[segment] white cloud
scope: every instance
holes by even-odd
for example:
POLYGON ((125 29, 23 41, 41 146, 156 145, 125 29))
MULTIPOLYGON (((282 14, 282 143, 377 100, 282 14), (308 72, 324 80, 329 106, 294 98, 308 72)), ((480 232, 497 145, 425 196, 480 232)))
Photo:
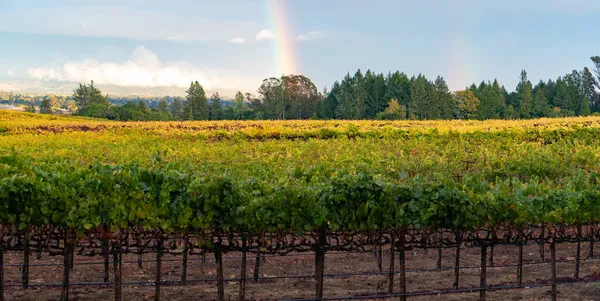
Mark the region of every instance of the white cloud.
POLYGON ((259 40, 271 39, 274 37, 273 32, 268 29, 264 29, 260 31, 256 34, 256 40, 261 41, 259 40))
POLYGON ((7 75, 12 76, 14 76, 16 74, 16 70, 13 68, 11 68, 7 70, 7 75))
POLYGON ((38 67, 28 69, 28 74, 31 79, 46 81, 77 82, 88 82, 92 80, 101 85, 112 85, 130 87, 179 87, 184 88, 188 87, 190 82, 198 80, 207 90, 226 89, 248 89, 261 82, 261 77, 246 76, 235 70, 219 69, 198 66, 185 61, 167 62, 162 62, 156 54, 143 46, 139 46, 132 53, 130 59, 122 62, 105 62, 90 58, 82 61, 71 61, 57 67, 38 67))
POLYGON ((308 41, 318 39, 325 37, 325 33, 320 31, 312 31, 306 34, 298 35, 296 38, 296 40, 301 41, 308 41))
POLYGON ((179 35, 170 36, 166 38, 167 40, 174 41, 182 41, 186 39, 186 36, 182 34, 177 34, 179 35))
POLYGON ((234 44, 245 44, 246 40, 243 38, 241 38, 237 37, 239 38, 234 38, 230 39, 230 42, 234 44))

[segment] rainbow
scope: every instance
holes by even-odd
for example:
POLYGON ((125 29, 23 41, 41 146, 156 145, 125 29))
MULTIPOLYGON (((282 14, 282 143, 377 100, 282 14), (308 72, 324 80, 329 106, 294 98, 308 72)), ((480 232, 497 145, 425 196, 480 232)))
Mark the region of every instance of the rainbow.
POLYGON ((273 55, 275 68, 277 73, 283 75, 296 74, 300 74, 299 62, 294 45, 294 38, 289 27, 290 21, 285 6, 285 1, 281 0, 263 0, 267 3, 265 5, 270 28, 273 33, 273 55))

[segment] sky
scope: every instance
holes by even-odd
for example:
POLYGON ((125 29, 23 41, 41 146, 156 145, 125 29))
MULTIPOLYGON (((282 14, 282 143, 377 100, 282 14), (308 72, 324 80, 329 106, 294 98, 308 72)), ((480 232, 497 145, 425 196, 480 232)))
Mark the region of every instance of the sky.
POLYGON ((52 0, 0 0, 0 91, 50 87, 58 83, 67 85, 93 80, 99 84, 140 88, 173 87, 183 90, 197 79, 208 91, 238 91, 255 93, 263 79, 284 74, 303 74, 310 78, 320 90, 358 69, 387 73, 399 70, 411 75, 423 74, 432 79, 439 75, 445 78, 452 90, 461 90, 472 83, 496 79, 510 91, 515 87, 522 69, 527 70, 531 81, 547 80, 591 65, 590 56, 600 55, 600 37, 597 30, 600 0, 493 0, 233 0, 213 1, 185 0, 52 0))

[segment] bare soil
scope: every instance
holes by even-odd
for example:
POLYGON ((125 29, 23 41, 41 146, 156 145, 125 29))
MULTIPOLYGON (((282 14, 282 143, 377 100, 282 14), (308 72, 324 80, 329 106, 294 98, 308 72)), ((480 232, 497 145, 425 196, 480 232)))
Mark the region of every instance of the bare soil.
MULTIPOLYGON (((347 253, 341 254, 337 252, 326 256, 326 275, 335 274, 339 276, 325 278, 324 297, 370 296, 387 293, 388 286, 387 275, 338 275, 344 274, 379 273, 378 265, 374 253, 347 253)), ((407 291, 412 292, 451 289, 454 281, 455 249, 444 249, 443 254, 443 269, 436 272, 437 250, 417 250, 406 252, 407 270, 429 269, 429 271, 407 271, 407 291)), ((215 300, 217 293, 215 278, 216 268, 214 258, 208 257, 205 262, 198 256, 190 256, 188 263, 188 285, 166 285, 161 287, 161 300, 215 300), (207 282, 194 282, 199 279, 207 279, 207 282)), ((254 256, 248 254, 248 280, 246 290, 246 300, 272 300, 310 298, 314 296, 314 282, 313 278, 266 279, 255 282, 251 281, 254 265, 254 256)), ((144 255, 143 269, 138 268, 135 255, 123 255, 123 300, 152 300, 154 296, 155 263, 152 254, 144 255), (125 284, 128 282, 141 282, 144 284, 125 284)), ((6 253, 5 258, 5 300, 60 300, 61 287, 31 287, 25 290, 21 286, 21 269, 18 265, 22 263, 22 253, 6 253)), ((488 300, 550 300, 550 287, 526 288, 533 283, 550 283, 552 266, 548 263, 525 265, 523 274, 524 288, 487 292, 488 300)), ((260 277, 287 276, 311 276, 314 271, 314 258, 312 253, 291 253, 290 256, 268 255, 260 267, 260 277)), ((592 281, 585 283, 558 285, 559 300, 600 300, 600 259, 581 260, 580 276, 592 281)), ((61 284, 63 268, 61 256, 52 257, 45 255, 38 261, 34 255, 30 257, 30 264, 58 264, 54 266, 30 266, 30 285, 43 284, 61 284)), ((72 283, 91 282, 102 282, 104 271, 101 257, 91 257, 75 256, 75 265, 70 278, 72 283)), ((460 265, 474 268, 462 269, 460 275, 460 288, 478 287, 480 279, 480 249, 462 247, 460 265)), ((71 286, 70 291, 70 300, 113 300, 113 288, 109 285, 71 286)), ((557 277, 561 280, 572 279, 575 269, 575 244, 558 244, 557 249, 557 260, 567 260, 557 264, 557 277)), ((487 282, 488 286, 516 284, 516 267, 487 267, 487 282)), ((162 281, 180 281, 182 264, 180 258, 166 255, 162 264, 162 281)), ((494 253, 494 265, 517 264, 517 246, 496 246, 494 253)), ((237 279, 240 275, 240 253, 227 253, 224 259, 224 273, 227 279, 237 279)), ((410 297, 409 300, 478 300, 480 293, 457 293, 410 297)), ((540 262, 539 246, 526 246, 524 250, 524 262, 540 262)), ((238 300, 239 281, 226 281, 225 291, 227 300, 238 300)), ((389 268, 389 254, 383 250, 383 271, 387 272, 389 268)), ((588 256, 588 243, 582 246, 582 259, 588 256)), ((399 276, 395 275, 395 292, 399 292, 399 276)), ((551 257, 547 245, 545 252, 546 261, 551 257)), ((114 280, 111 262, 110 281, 114 280)))

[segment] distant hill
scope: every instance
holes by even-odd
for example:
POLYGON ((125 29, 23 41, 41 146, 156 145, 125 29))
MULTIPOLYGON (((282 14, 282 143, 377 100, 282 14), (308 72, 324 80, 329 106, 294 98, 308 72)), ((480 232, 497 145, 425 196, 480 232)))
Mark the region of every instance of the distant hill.
MULTIPOLYGON (((61 82, 45 81, 43 82, 32 81, 28 82, 21 82, 1 83, 0 90, 11 91, 22 94, 35 95, 45 95, 49 94, 62 95, 71 95, 74 89, 78 88, 78 83, 72 82, 61 82)), ((172 96, 186 96, 186 88, 176 87, 129 87, 113 85, 97 85, 100 90, 105 94, 113 96, 132 96, 149 97, 172 96)), ((210 97, 214 92, 218 92, 223 99, 233 99, 237 91, 231 90, 218 90, 216 91, 206 90, 207 97, 210 97)), ((244 93, 248 92, 255 93, 255 91, 241 91, 244 93)))

